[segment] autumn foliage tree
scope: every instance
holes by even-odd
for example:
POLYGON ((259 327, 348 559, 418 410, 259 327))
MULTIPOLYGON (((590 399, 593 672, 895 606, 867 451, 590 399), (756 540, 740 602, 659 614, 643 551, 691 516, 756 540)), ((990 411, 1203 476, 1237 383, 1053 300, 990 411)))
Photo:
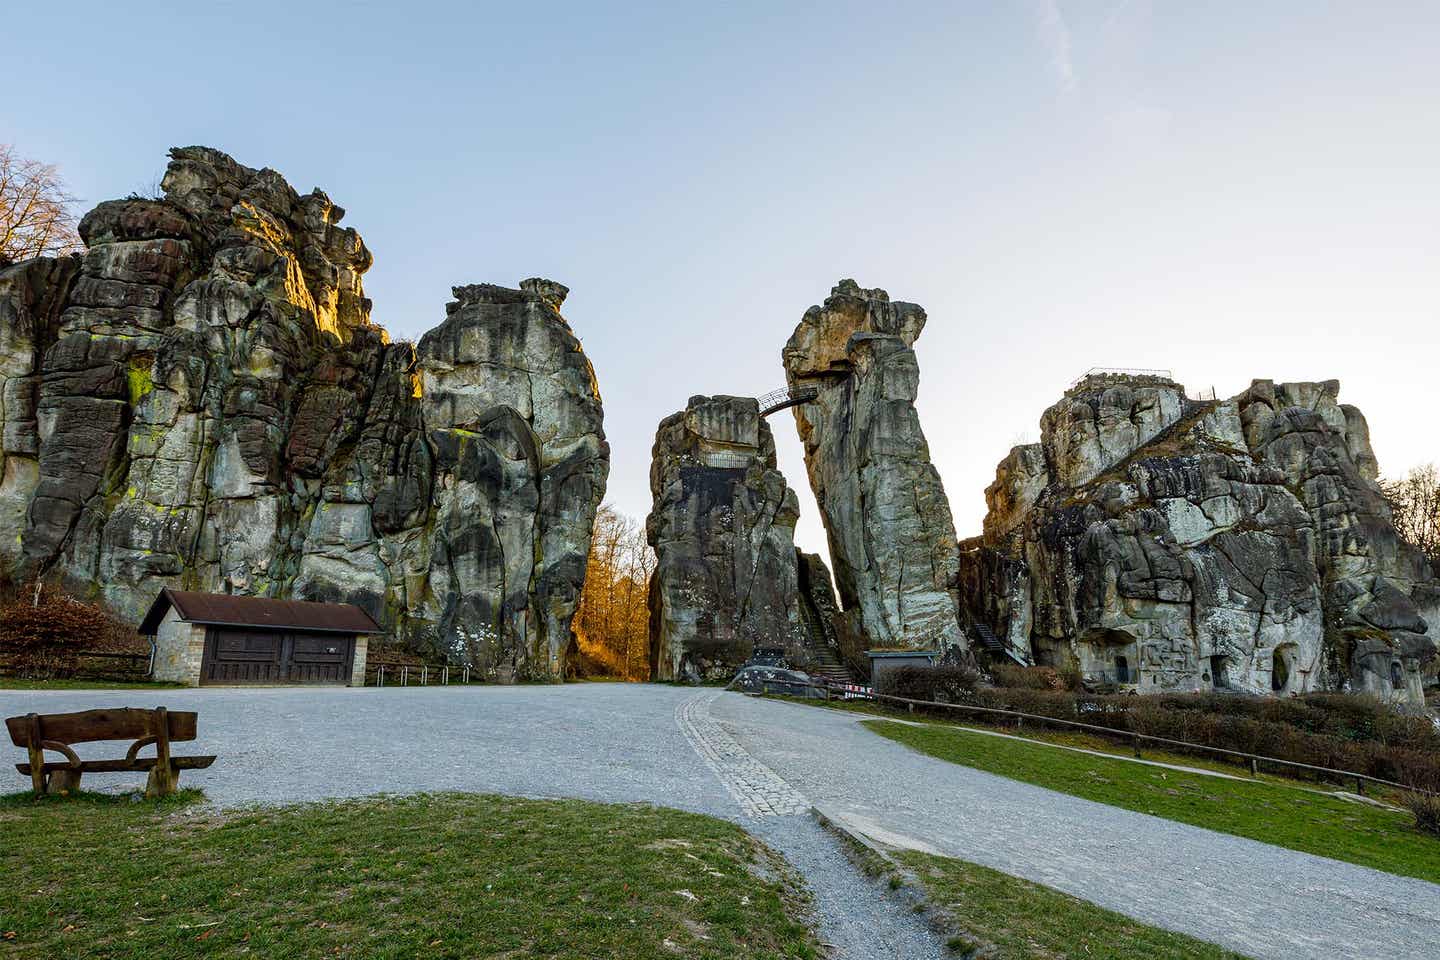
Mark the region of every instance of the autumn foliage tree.
POLYGON ((75 198, 67 192, 55 166, 20 157, 10 145, 0 144, 0 265, 41 256, 56 256, 79 249, 81 245, 72 208, 75 198))
POLYGON ((581 656, 580 670, 638 682, 649 678, 648 633, 648 586, 655 567, 655 558, 646 541, 643 525, 606 504, 597 512, 583 590, 574 625, 581 656))

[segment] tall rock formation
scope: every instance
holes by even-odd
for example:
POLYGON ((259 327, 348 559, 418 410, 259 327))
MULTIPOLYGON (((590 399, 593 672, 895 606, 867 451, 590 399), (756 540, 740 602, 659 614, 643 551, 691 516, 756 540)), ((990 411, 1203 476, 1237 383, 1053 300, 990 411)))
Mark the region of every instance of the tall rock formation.
POLYGON ((794 408, 810 482, 822 513, 843 611, 840 624, 844 648, 963 649, 967 646, 957 623, 955 584, 957 570, 956 539, 950 509, 915 410, 919 371, 912 345, 924 327, 927 315, 917 304, 890 301, 886 291, 861 289, 853 280, 841 280, 823 305, 810 307, 784 349, 783 358, 791 393, 815 391, 815 398, 794 408))
POLYGON ((1260 693, 1349 688, 1418 701, 1422 675, 1437 651, 1430 622, 1440 610, 1440 585, 1419 553, 1399 540, 1376 482, 1377 466, 1361 411, 1338 402, 1339 382, 1277 384, 1262 379, 1231 400, 1191 401, 1178 383, 1163 377, 1102 374, 1083 379, 1041 417, 1042 442, 1012 449, 986 492, 989 508, 982 539, 962 551, 967 612, 1020 650, 1047 664, 1076 661, 1085 674, 1145 692, 1223 687, 1260 693))
POLYGON ((653 448, 650 481, 654 507, 647 521, 647 537, 658 558, 650 593, 652 680, 697 680, 727 678, 750 657, 753 647, 783 647, 791 655, 802 655, 805 640, 798 605, 798 577, 794 535, 799 502, 777 468, 772 434, 754 398, 695 396, 684 410, 661 421, 653 448))
POLYGON ((275 171, 251 169, 212 149, 173 149, 161 199, 104 202, 81 221, 84 258, 31 260, 0 271, 4 472, 0 490, 0 559, 6 579, 56 578, 77 594, 97 596, 122 616, 137 617, 161 587, 357 602, 402 639, 435 652, 452 652, 497 677, 558 675, 584 570, 593 517, 604 491, 609 459, 593 371, 559 310, 565 287, 534 279, 514 290, 486 285, 458 287, 444 322, 415 345, 394 343, 373 323, 360 280, 372 259, 356 231, 338 226, 345 213, 318 190, 300 196, 275 171))

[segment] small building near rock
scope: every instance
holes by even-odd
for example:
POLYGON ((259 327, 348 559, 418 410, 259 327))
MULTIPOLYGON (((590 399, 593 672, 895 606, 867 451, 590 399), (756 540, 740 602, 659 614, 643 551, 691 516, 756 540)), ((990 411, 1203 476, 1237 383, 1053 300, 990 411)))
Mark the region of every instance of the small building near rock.
POLYGON ((352 604, 286 600, 162 589, 137 630, 151 639, 154 649, 152 679, 196 685, 299 684, 363 685, 369 636, 384 632, 367 612, 352 604))
POLYGON ((937 652, 921 650, 871 650, 865 652, 871 663, 870 675, 872 688, 878 692, 889 693, 886 675, 898 669, 933 666, 938 658, 937 652))

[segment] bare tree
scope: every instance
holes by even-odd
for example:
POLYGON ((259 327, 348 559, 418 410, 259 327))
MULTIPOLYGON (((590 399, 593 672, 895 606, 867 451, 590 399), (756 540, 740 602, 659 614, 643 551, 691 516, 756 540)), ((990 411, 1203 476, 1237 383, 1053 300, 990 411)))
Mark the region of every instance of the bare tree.
POLYGON ((10 145, 0 144, 0 263, 11 262, 42 256, 56 256, 81 248, 80 239, 76 231, 76 219, 70 208, 76 199, 67 192, 55 166, 19 157, 10 145))
POLYGON ((1411 469, 1404 479, 1381 482, 1382 491, 1389 502, 1396 530, 1402 538, 1422 551, 1435 569, 1440 573, 1440 472, 1433 463, 1411 469))

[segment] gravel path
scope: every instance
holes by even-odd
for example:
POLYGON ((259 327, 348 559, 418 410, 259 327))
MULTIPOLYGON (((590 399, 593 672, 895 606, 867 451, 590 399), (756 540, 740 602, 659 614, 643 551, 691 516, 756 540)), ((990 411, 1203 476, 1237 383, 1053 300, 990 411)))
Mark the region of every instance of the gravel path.
MULTIPOLYGON (((200 739, 193 750, 221 755, 213 768, 184 775, 219 804, 267 803, 425 789, 652 802, 736 820, 783 852, 805 875, 816 895, 822 934, 844 957, 941 957, 944 950, 925 926, 848 863, 839 845, 805 813, 812 804, 871 836, 890 835, 1043 883, 1151 923, 1211 940, 1258 958, 1434 958, 1440 938, 1440 887, 1086 801, 923 756, 860 727, 861 716, 717 692, 670 687, 579 684, 558 687, 208 690, 0 693, 0 716, 123 704, 200 710, 200 739)), ((86 779, 88 788, 136 786, 134 775, 86 779)), ((10 790, 27 783, 9 767, 10 790)))
POLYGON ((864 833, 894 832, 934 849, 1060 889, 1146 922, 1193 935, 1262 959, 1327 958, 1434 960, 1440 953, 1440 886, 1099 804, 935 759, 884 740, 857 724, 866 717, 785 703, 722 697, 710 709, 744 749, 814 803, 864 833))

